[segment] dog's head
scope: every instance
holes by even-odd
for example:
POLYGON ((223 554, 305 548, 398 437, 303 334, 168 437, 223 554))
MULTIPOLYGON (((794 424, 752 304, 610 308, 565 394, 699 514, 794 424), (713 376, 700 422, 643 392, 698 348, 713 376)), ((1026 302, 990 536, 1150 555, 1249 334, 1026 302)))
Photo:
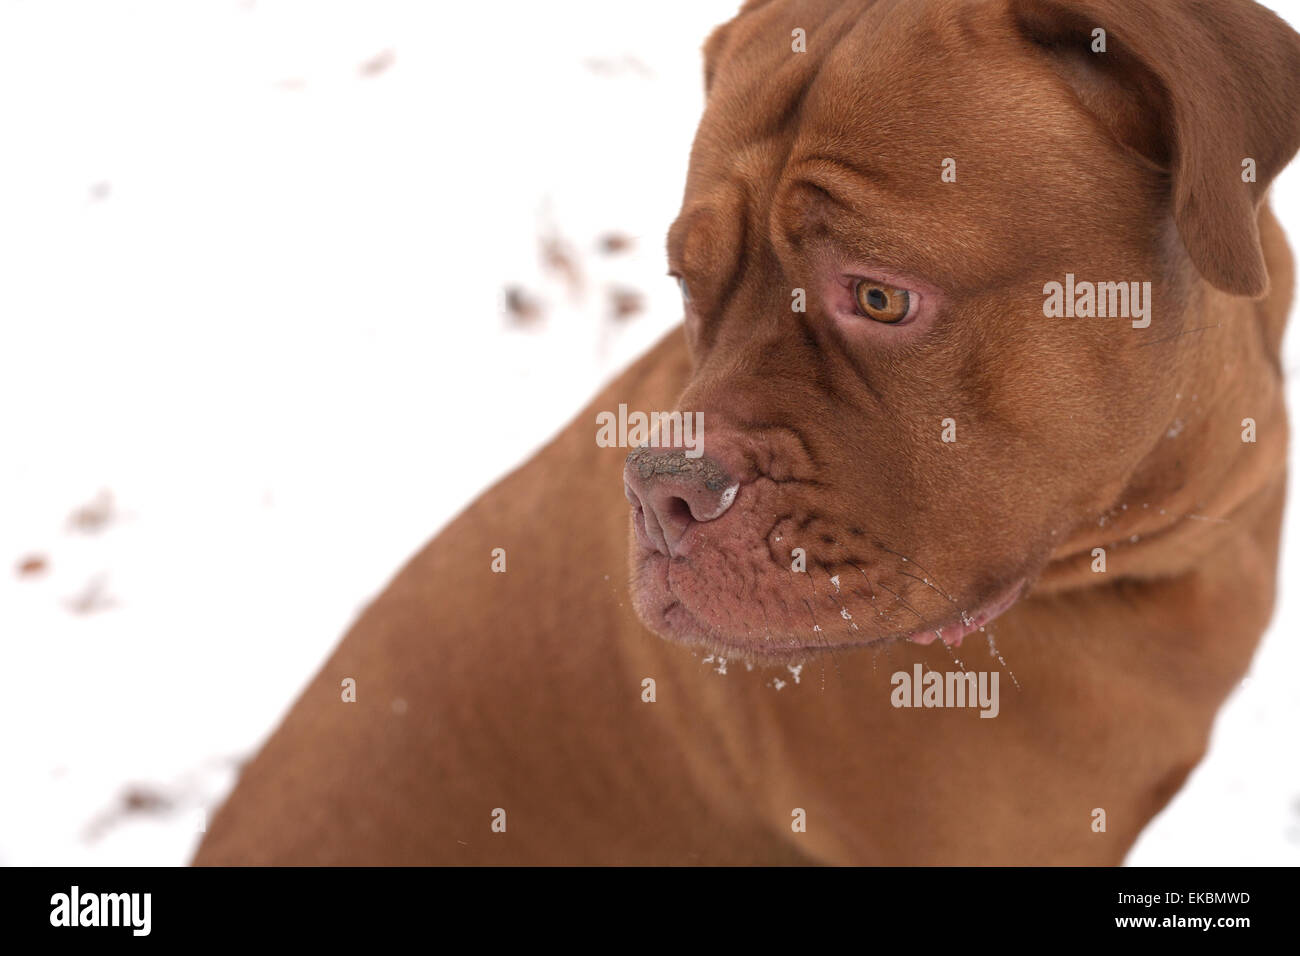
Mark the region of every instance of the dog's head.
POLYGON ((738 654, 780 656, 897 638, 958 640, 1014 603, 1049 564, 1080 555, 1079 527, 1096 527, 1166 441, 1184 382, 1205 355, 1195 334, 1213 302, 1266 293, 1268 280, 1255 217, 1268 183, 1300 145, 1300 37, 1254 3, 1114 0, 771 0, 751 3, 705 45, 707 104, 693 149, 683 208, 668 237, 670 271, 681 279, 693 373, 678 407, 704 415, 703 458, 670 446, 635 450, 624 472, 632 510, 634 599, 644 622, 662 634, 738 654))

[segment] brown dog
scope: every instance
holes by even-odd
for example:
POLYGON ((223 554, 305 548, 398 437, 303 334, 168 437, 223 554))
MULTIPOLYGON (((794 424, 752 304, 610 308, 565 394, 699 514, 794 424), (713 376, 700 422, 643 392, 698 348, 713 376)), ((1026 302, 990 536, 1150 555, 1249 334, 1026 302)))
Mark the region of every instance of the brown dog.
POLYGON ((1264 203, 1267 185, 1300 145, 1300 36, 1247 0, 774 0, 751 3, 706 44, 708 99, 668 257, 686 292, 686 323, 613 384, 538 456, 487 493, 409 564, 358 622, 242 779, 201 848, 198 863, 782 863, 1116 863, 1201 757, 1216 710, 1246 669, 1272 605, 1287 437, 1278 351, 1293 278, 1287 245, 1264 203), (619 408, 703 413, 703 456, 685 440, 623 452, 597 444, 598 421, 619 408), (1002 689, 977 712, 952 694, 1002 689))

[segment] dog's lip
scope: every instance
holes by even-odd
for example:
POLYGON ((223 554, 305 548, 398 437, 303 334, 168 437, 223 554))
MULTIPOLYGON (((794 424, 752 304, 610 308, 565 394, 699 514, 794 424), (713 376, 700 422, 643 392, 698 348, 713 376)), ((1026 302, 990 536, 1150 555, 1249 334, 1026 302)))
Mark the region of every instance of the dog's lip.
POLYGON ((660 611, 661 620, 674 629, 673 640, 703 647, 712 653, 774 663, 779 663, 805 656, 817 651, 847 649, 872 643, 836 645, 830 648, 823 644, 801 644, 796 641, 786 642, 744 640, 718 634, 707 629, 682 601, 674 599, 660 611), (679 627, 683 618, 688 622, 691 633, 682 635, 679 627))
MULTIPOLYGON (((705 626, 665 580, 662 585, 664 601, 657 612, 659 619, 673 631, 672 639, 705 646, 716 652, 724 652, 752 658, 786 659, 825 650, 846 650, 882 645, 897 641, 906 641, 927 646, 940 637, 947 646, 958 646, 964 637, 985 627, 1016 604, 1029 591, 1032 575, 1024 575, 984 603, 972 614, 964 610, 940 624, 928 626, 911 633, 896 633, 856 641, 803 643, 796 640, 786 643, 768 640, 756 640, 720 634, 705 626), (682 618, 688 626, 689 633, 682 634, 682 618)), ((642 559, 667 566, 678 560, 653 550, 644 550, 642 559)))
POLYGON ((949 646, 959 645, 964 637, 981 629, 1016 604, 1028 588, 1029 580, 1026 576, 999 593, 987 603, 979 607, 974 614, 964 611, 944 625, 917 631, 908 636, 907 640, 920 645, 928 645, 939 639, 949 646))

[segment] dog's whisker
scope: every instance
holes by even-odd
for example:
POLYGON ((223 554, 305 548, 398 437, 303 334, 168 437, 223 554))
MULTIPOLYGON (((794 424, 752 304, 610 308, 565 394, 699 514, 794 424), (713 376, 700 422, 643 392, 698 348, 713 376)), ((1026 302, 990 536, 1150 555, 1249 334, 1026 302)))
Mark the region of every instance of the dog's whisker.
MULTIPOLYGON (((878 604, 872 603, 869 604, 879 620, 888 625, 890 615, 885 614, 878 604)), ((868 601, 868 596, 856 587, 849 589, 857 597, 865 602, 868 601)), ((869 601, 874 602, 874 595, 872 595, 869 601)))
MULTIPOLYGON (((830 643, 828 638, 824 633, 816 619, 816 615, 808 599, 804 599, 804 603, 808 608, 814 623, 814 634, 822 634, 820 640, 821 644, 829 653, 838 675, 842 681, 842 674, 834 648, 830 643)), ((815 597, 816 595, 816 587, 811 575, 809 574, 809 582, 812 587, 815 597)))
POLYGON ((911 578, 920 582, 934 591, 955 607, 960 608, 960 605, 950 596, 930 582, 928 578, 923 577, 911 574, 905 571, 898 571, 900 575, 911 578))
POLYGON ((918 617, 923 623, 926 619, 898 593, 886 585, 882 582, 876 582, 885 590, 894 595, 898 602, 918 617))
POLYGON ((863 576, 868 588, 870 592, 870 600, 877 616, 882 620, 886 620, 878 604, 875 603, 876 597, 874 590, 872 587, 870 578, 864 570, 853 562, 849 562, 850 566, 854 567, 863 576))
POLYGON ((759 608, 763 618, 764 626, 764 638, 766 642, 771 640, 770 622, 767 614, 766 607, 760 599, 759 604, 759 608))
POLYGON ((943 645, 948 654, 963 672, 967 671, 964 664, 956 654, 951 645, 946 640, 945 642, 941 637, 939 642, 943 645))
POLYGON ((1225 524, 1230 524, 1232 520, 1225 518, 1219 518, 1208 516, 1198 515, 1189 513, 1181 516, 1186 519, 1225 524))
POLYGON ((1222 323, 1213 325, 1198 327, 1184 330, 1164 337, 1141 343, 1137 347, 1147 347, 1174 340, 1184 335, 1192 334, 1214 329, 1220 328, 1222 323))
POLYGON ((921 579, 928 585, 932 586, 939 593, 953 603, 957 603, 955 599, 943 589, 936 586, 938 582, 936 576, 910 556, 894 550, 876 542, 877 546, 883 550, 900 558, 905 562, 909 563, 916 567, 925 577, 921 579), (934 580, 935 584, 930 585, 930 579, 934 580))
POLYGON ((1012 670, 1008 665, 997 648, 994 637, 991 625, 987 625, 986 636, 990 652, 1007 671, 1017 689, 1022 689, 1012 670))

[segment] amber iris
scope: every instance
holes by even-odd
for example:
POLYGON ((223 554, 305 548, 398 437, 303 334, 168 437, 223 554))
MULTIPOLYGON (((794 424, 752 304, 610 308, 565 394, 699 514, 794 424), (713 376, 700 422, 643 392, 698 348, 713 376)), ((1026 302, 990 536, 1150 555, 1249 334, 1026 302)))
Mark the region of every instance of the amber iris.
POLYGON ((892 324, 902 321, 908 314, 910 307, 910 296, 908 292, 873 280, 862 279, 855 282, 854 293, 857 307, 864 316, 878 322, 892 324))

